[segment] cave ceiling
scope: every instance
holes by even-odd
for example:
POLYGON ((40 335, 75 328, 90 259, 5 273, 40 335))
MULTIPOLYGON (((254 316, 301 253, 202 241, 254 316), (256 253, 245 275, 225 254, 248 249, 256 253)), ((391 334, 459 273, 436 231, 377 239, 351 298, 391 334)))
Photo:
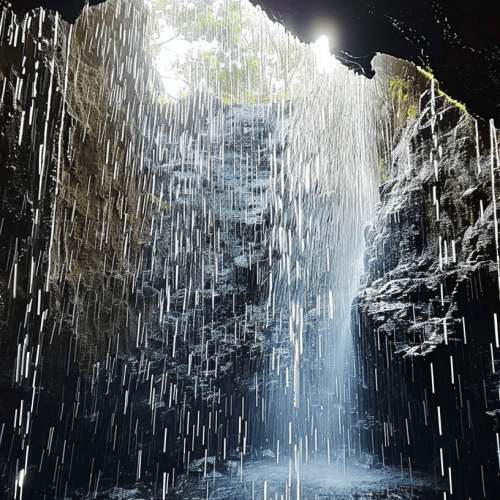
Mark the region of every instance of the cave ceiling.
MULTIPOLYGON (((328 34, 333 51, 338 58, 356 71, 372 78, 371 60, 376 53, 383 53, 407 60, 424 67, 431 67, 443 90, 455 99, 464 103, 472 114, 483 119, 495 119, 498 125, 500 118, 500 100, 498 96, 500 73, 499 49, 500 45, 500 4, 479 0, 473 2, 465 0, 422 0, 417 2, 408 0, 252 0, 306 43, 314 41, 321 35, 328 34)), ((86 0, 14 0, 13 10, 20 16, 38 6, 58 11, 65 20, 74 22, 87 2, 86 0)), ((102 0, 89 0, 90 5, 102 4, 102 0)))

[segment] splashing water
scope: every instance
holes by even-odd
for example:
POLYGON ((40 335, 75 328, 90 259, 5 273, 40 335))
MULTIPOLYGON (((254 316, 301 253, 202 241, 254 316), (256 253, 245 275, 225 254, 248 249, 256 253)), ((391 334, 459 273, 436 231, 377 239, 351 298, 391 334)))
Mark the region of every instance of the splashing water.
MULTIPOLYGON (((382 222, 406 206, 402 196, 427 180, 444 148, 452 149, 470 141, 470 125, 436 126, 445 97, 411 95, 395 68, 405 66, 380 56, 376 61, 379 77, 369 81, 333 61, 319 61, 317 47, 305 46, 246 2, 154 3, 169 31, 189 47, 181 57, 171 57, 163 77, 184 80, 184 98, 170 99, 153 64, 169 46, 168 38, 155 38, 155 17, 139 2, 115 1, 85 11, 73 27, 46 10, 36 10, 19 22, 5 6, 0 17, 2 61, 12 61, 1 68, 3 131, 0 162, 5 175, 0 231, 3 364, 1 426, 2 488, 10 498, 95 498, 102 493, 110 498, 236 498, 273 498, 348 498, 369 492, 384 498, 417 495, 427 484, 408 468, 398 473, 379 465, 398 464, 397 452, 409 443, 413 399, 402 394, 393 406, 394 382, 407 383, 390 372, 402 356, 440 344, 433 318, 401 328, 381 299, 397 292, 397 283, 383 281, 395 252, 380 262, 380 241, 394 236, 382 222), (379 349, 373 333, 376 322, 378 336, 400 335, 399 353, 379 349), (351 324, 352 303, 362 278, 365 237, 369 244, 362 290, 357 296, 354 329, 351 324), (390 382, 384 396, 379 396, 378 374, 390 382), (395 407, 407 434, 388 417, 395 407), (375 212, 381 175, 384 204, 375 212), (405 332, 419 330, 420 338, 409 345, 405 332), (387 441, 407 436, 390 453, 387 441)), ((491 148, 492 185, 487 187, 485 158, 476 156, 482 191, 480 224, 497 216, 484 196, 494 196, 496 156, 491 148)), ((455 243, 447 233, 438 240, 441 272, 455 257, 455 243)), ((474 254, 475 235, 487 250, 477 228, 463 236, 464 250, 474 254)), ((444 217, 436 190, 432 210, 444 217)), ((451 320, 455 310, 451 304, 444 317, 451 320)), ((473 190, 471 176, 461 180, 473 190)))

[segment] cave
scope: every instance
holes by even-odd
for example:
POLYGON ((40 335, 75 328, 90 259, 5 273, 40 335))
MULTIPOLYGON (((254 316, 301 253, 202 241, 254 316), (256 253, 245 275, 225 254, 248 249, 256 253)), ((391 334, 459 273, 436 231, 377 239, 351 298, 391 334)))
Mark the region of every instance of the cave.
POLYGON ((498 139, 498 9, 458 2, 337 2, 121 0, 60 2, 27 0, 0 4, 0 451, 0 491, 5 499, 355 499, 494 499, 500 482, 500 404, 499 355, 500 271, 497 194, 500 190, 498 139))

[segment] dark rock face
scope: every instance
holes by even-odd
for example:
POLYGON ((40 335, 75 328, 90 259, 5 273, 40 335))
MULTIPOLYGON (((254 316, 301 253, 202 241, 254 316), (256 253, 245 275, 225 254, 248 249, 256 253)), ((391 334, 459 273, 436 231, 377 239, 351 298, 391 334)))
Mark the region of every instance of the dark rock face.
POLYGON ((86 5, 94 6, 105 2, 107 0, 14 0, 11 2, 3 1, 6 5, 10 3, 13 10, 21 20, 28 12, 40 7, 48 10, 57 11, 64 21, 74 24, 86 5))
POLYGON ((211 457, 240 459, 239 450, 253 447, 248 430, 249 408, 260 407, 255 386, 263 369, 260 348, 267 341, 266 314, 260 300, 268 294, 262 278, 267 275, 265 232, 269 221, 266 192, 269 181, 269 155, 256 160, 257 152, 267 151, 274 131, 268 110, 226 109, 214 97, 198 94, 172 105, 160 104, 148 44, 147 15, 142 2, 114 2, 87 9, 72 27, 49 11, 38 10, 25 18, 25 33, 8 8, 0 14, 2 81, 0 180, 2 199, 0 221, 0 365, 0 433, 1 491, 10 498, 23 493, 23 498, 83 496, 141 481, 156 495, 164 473, 169 485, 207 450, 211 457), (247 172, 248 160, 258 166, 247 172), (98 25, 104 36, 94 38, 98 25))
MULTIPOLYGON (((483 142, 473 120, 448 103, 445 98, 428 92, 422 96, 420 117, 407 126, 391 157, 392 171, 380 188, 381 202, 376 218, 367 229, 367 246, 363 287, 355 301, 354 328, 358 333, 359 360, 363 380, 360 385, 361 416, 366 427, 373 430, 375 452, 387 462, 426 470, 445 481, 444 490, 465 499, 484 489, 485 498, 495 498, 499 483, 497 438, 500 403, 498 391, 500 346, 497 326, 500 307, 498 256, 498 196, 500 181, 498 173, 497 132, 491 128, 491 141, 483 142)), ((371 444, 372 434, 366 433, 366 445, 371 444)))
MULTIPOLYGON (((138 430, 122 448, 120 435, 108 451, 107 444, 113 424, 123 426, 134 402, 150 398, 144 382, 146 364, 130 353, 140 318, 134 306, 144 304, 142 289, 134 301, 127 292, 133 281, 130 259, 137 261, 134 270, 138 275, 144 225, 151 224, 151 214, 140 213, 133 224, 122 225, 127 213, 137 213, 138 200, 148 201, 137 158, 145 154, 144 169, 152 168, 147 159, 152 150, 145 115, 154 118, 155 98, 144 90, 148 83, 141 68, 150 66, 143 43, 145 30, 137 30, 146 21, 141 5, 131 1, 127 6, 109 3, 103 12, 88 11, 85 19, 71 29, 49 11, 38 11, 25 18, 24 27, 16 23, 10 9, 2 9, 1 77, 3 84, 1 115, 0 165, 2 193, 0 250, 2 303, 0 339, 1 351, 1 418, 4 424, 0 446, 0 455, 5 471, 1 480, 2 495, 12 497, 24 493, 23 498, 60 497, 69 489, 90 480, 96 486, 109 463, 109 450, 122 454, 123 478, 134 473, 135 465, 124 458, 136 455, 135 448, 147 447, 150 430, 138 430), (107 32, 109 38, 134 35, 135 44, 109 51, 85 34, 99 20, 110 24, 118 17, 123 22, 107 32), (138 400, 131 398, 129 407, 122 397, 135 378, 138 400), (145 112, 126 117, 127 110, 117 105, 123 99, 145 112), (103 60, 124 61, 134 50, 135 67, 129 64, 118 67, 103 60), (128 407, 128 411, 117 411, 117 405, 128 407), (129 167, 117 172, 117 164, 129 167), (123 362, 124 352, 132 355, 123 362)), ((168 463, 172 456, 164 454, 163 462, 168 463)))

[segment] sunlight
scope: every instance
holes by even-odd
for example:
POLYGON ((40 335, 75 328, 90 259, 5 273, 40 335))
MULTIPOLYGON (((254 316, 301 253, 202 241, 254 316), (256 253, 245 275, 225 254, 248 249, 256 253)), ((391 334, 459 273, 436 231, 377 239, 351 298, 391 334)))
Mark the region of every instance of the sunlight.
POLYGON ((226 0, 227 4, 220 0, 207 0, 207 9, 198 9, 197 4, 185 0, 183 7, 177 6, 173 0, 164 7, 153 6, 156 18, 156 30, 153 39, 157 67, 163 81, 165 96, 176 99, 186 96, 202 87, 206 91, 220 93, 223 101, 229 103, 256 103, 282 99, 309 89, 311 70, 316 74, 331 74, 337 61, 330 53, 329 40, 335 41, 338 32, 323 24, 318 23, 318 40, 312 44, 303 43, 288 32, 280 23, 271 21, 261 9, 256 8, 247 0, 226 0))
POLYGON ((321 35, 314 43, 314 45, 317 62, 318 70, 324 73, 328 73, 333 71, 336 60, 330 52, 329 43, 329 38, 325 35, 321 35))
POLYGON ((215 41, 211 43, 201 40, 191 42, 187 40, 181 35, 176 35, 175 30, 164 21, 160 21, 160 28, 159 37, 155 40, 155 44, 159 47, 159 51, 157 55, 156 64, 164 85, 165 91, 171 97, 178 98, 182 94, 188 91, 189 84, 186 80, 185 75, 177 68, 176 61, 183 65, 189 57, 196 57, 198 51, 209 51, 218 45, 215 41))

